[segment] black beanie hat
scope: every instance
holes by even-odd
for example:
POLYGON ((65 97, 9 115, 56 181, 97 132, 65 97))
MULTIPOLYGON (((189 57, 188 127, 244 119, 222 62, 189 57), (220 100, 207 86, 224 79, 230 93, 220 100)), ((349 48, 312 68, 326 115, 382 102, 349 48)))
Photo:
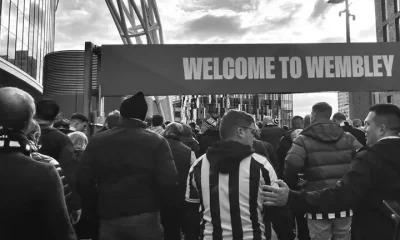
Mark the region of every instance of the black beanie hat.
POLYGON ((143 92, 139 92, 137 93, 131 97, 126 99, 121 103, 120 108, 120 113, 123 118, 135 118, 144 121, 147 113, 148 107, 143 92))

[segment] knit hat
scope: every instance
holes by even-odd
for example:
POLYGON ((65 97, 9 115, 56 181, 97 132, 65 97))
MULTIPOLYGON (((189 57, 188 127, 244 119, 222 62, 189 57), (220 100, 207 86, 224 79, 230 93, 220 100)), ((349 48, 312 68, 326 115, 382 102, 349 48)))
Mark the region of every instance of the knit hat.
POLYGON ((279 119, 276 118, 274 119, 273 120, 274 125, 279 125, 279 119))
POLYGON ((126 99, 121 103, 120 108, 120 113, 123 118, 129 118, 127 119, 134 118, 139 119, 143 121, 144 121, 147 113, 148 107, 143 92, 139 92, 134 95, 133 96, 126 99))

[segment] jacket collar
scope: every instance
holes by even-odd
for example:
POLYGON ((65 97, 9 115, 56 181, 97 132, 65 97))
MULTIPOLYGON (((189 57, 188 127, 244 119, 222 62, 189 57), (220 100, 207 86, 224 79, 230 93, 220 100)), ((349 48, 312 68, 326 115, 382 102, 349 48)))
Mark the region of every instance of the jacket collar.
POLYGON ((120 127, 125 128, 141 128, 145 129, 146 127, 146 126, 145 122, 139 119, 133 119, 135 118, 129 119, 125 119, 124 117, 121 122, 120 127))
POLYGON ((177 136, 173 135, 169 135, 165 136, 165 138, 169 139, 178 140, 176 141, 181 141, 181 138, 177 136))

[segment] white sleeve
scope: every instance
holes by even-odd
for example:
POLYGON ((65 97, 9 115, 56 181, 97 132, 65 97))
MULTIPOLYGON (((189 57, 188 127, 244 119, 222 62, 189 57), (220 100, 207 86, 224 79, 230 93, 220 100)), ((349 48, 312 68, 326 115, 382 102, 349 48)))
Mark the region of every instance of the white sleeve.
POLYGON ((191 158, 190 165, 194 165, 193 164, 197 159, 194 152, 192 150, 191 152, 191 158))

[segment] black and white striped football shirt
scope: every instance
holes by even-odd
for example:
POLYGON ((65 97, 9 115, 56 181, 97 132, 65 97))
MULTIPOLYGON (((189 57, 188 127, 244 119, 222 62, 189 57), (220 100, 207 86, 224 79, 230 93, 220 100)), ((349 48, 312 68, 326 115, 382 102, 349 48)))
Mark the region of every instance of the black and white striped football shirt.
POLYGON ((205 154, 199 158, 192 166, 189 172, 186 194, 186 201, 192 203, 199 203, 202 211, 201 236, 203 240, 236 239, 249 239, 260 240, 265 239, 265 226, 263 220, 264 208, 260 193, 262 190, 261 186, 265 184, 270 185, 272 181, 277 180, 276 174, 270 162, 263 156, 257 154, 253 154, 241 161, 239 167, 236 171, 226 174, 215 172, 210 168, 210 164, 205 154))

